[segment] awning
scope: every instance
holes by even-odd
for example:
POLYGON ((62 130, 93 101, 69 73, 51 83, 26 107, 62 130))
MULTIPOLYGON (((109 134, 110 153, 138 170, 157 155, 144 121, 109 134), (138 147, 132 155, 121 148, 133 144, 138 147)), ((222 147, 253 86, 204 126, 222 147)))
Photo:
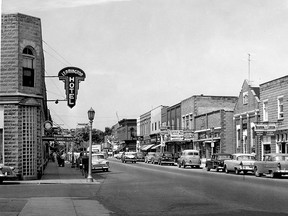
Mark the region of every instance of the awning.
POLYGON ((141 150, 145 151, 148 150, 153 146, 155 145, 153 144, 149 144, 151 145, 146 145, 141 147, 141 150))
POLYGON ((160 144, 154 146, 150 149, 155 149, 160 147, 162 145, 160 144))

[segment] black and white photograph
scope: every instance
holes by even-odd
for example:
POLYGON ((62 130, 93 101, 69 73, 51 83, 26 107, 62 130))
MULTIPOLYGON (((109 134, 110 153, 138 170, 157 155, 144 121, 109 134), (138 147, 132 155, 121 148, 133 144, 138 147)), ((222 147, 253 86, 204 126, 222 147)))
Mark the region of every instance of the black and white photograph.
POLYGON ((272 216, 288 216, 288 4, 287 0, 46 0, 0 0, 1 15, 0 116, 0 216, 272 216))

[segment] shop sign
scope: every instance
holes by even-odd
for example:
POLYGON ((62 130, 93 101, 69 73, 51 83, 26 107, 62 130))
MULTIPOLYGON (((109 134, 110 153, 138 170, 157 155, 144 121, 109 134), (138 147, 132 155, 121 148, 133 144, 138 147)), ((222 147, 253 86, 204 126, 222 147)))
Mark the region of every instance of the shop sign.
POLYGON ((266 123, 262 122, 264 123, 259 123, 255 124, 255 130, 254 130, 256 135, 259 136, 275 136, 276 132, 276 123, 272 123, 264 122, 266 123))
POLYGON ((59 141, 66 142, 73 141, 74 139, 74 137, 70 136, 56 135, 54 135, 54 141, 56 141, 61 142, 59 141))
POLYGON ((272 132, 276 131, 276 123, 266 123, 262 122, 264 123, 259 123, 255 124, 255 132, 266 132, 270 131, 272 132))
POLYGON ((168 132, 168 136, 170 141, 183 141, 184 137, 183 130, 169 130, 168 132))
POLYGON ((58 73, 58 78, 64 82, 66 93, 67 105, 71 108, 75 107, 78 92, 79 86, 80 81, 84 81, 86 76, 84 72, 84 71, 79 68, 73 67, 67 67, 63 69, 58 73))
POLYGON ((194 136, 194 132, 191 130, 184 130, 183 132, 183 136, 184 140, 193 140, 194 136))

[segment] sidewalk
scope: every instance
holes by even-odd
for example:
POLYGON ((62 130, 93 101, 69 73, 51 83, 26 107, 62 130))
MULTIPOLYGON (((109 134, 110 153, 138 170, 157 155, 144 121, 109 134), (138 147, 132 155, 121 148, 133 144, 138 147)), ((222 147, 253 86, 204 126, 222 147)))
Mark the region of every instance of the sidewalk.
POLYGON ((76 168, 71 168, 72 163, 65 163, 65 167, 59 167, 57 163, 55 162, 48 162, 48 163, 45 170, 44 169, 44 174, 40 180, 27 180, 17 181, 18 183, 23 184, 100 184, 94 179, 93 178, 93 182, 88 182, 87 180, 82 174, 80 169, 75 167, 76 168))
MULTIPOLYGON (((108 216, 114 213, 105 208, 102 204, 95 200, 86 199, 74 197, 32 197, 26 199, 26 203, 23 208, 20 212, 7 212, 1 211, 0 215, 11 216, 67 216, 108 216)), ((87 182, 87 178, 86 180, 78 168, 71 168, 71 163, 65 163, 65 167, 58 167, 58 164, 53 162, 49 162, 45 170, 44 169, 44 174, 40 180, 16 181, 20 184, 87 184, 101 184, 94 179, 93 178, 93 182, 87 182)), ((8 200, 13 205, 12 201, 16 199, 8 200)), ((22 202, 25 199, 21 198, 22 202)))

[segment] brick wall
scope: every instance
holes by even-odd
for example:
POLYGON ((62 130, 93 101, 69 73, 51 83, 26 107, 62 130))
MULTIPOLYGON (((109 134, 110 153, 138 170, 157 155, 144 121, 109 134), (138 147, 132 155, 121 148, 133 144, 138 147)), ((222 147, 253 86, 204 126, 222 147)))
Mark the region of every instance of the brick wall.
POLYGON ((260 85, 260 96, 261 100, 260 107, 260 111, 261 121, 263 121, 263 102, 264 100, 268 100, 268 121, 271 122, 277 122, 278 120, 278 104, 277 97, 279 96, 283 96, 284 118, 281 122, 282 125, 287 125, 288 127, 288 99, 287 101, 288 93, 288 76, 283 77, 260 85))
POLYGON ((2 15, 2 24, 1 47, 1 62, 0 85, 0 93, 14 93, 18 91, 18 84, 19 80, 18 71, 18 60, 19 62, 18 55, 18 21, 15 15, 2 15))
POLYGON ((45 114, 49 113, 47 110, 47 106, 41 107, 43 104, 39 96, 46 98, 46 91, 44 75, 44 58, 42 44, 41 22, 39 18, 37 18, 21 14, 4 14, 2 17, 1 54, 0 89, 0 101, 4 108, 4 156, 5 164, 11 166, 17 167, 21 175, 23 169, 22 164, 23 142, 22 131, 22 127, 24 124, 22 116, 26 114, 21 113, 24 106, 34 107, 37 109, 35 116, 37 122, 34 126, 36 130, 36 138, 33 138, 33 142, 37 144, 35 147, 36 151, 32 153, 35 160, 33 167, 35 167, 35 173, 29 176, 33 178, 37 177, 37 171, 41 170, 43 166, 43 146, 42 137, 43 131, 42 126, 45 119, 45 114), (23 62, 22 57, 23 49, 27 46, 31 47, 34 51, 35 62, 34 69, 35 76, 34 81, 34 87, 23 87, 23 83, 22 76, 23 76, 22 67, 23 62), (18 93, 29 94, 29 96, 19 96, 18 93), (5 102, 9 100, 9 104, 5 102))

